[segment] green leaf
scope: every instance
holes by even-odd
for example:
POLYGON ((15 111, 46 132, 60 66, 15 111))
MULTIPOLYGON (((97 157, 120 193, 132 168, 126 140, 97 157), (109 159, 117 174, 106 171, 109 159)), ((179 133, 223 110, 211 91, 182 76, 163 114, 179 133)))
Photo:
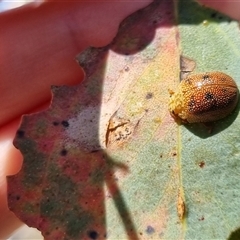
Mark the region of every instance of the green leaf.
MULTIPOLYGON (((198 124, 191 125, 181 128, 180 140, 181 150, 180 160, 182 185, 184 190, 187 209, 186 228, 185 239, 227 239, 234 230, 239 227, 240 217, 240 205, 239 201, 240 193, 240 186, 238 181, 240 169, 239 159, 240 153, 240 144, 239 137, 240 129, 238 113, 239 109, 239 103, 234 113, 227 118, 214 123, 213 131, 210 135, 205 127, 198 124)), ((214 71, 221 71, 230 75, 234 78, 238 85, 240 84, 239 71, 240 50, 239 33, 239 27, 237 22, 209 9, 203 9, 202 7, 187 1, 182 1, 179 5, 180 17, 179 17, 182 54, 188 58, 193 59, 196 63, 196 67, 195 72, 214 71)))
POLYGON ((239 105, 231 116, 212 124, 210 133, 208 127, 199 124, 179 125, 173 120, 168 111, 169 91, 177 88, 180 76, 190 72, 222 71, 232 76, 240 84, 237 72, 239 59, 239 31, 237 22, 192 1, 176 1, 162 0, 155 1, 147 7, 131 15, 123 21, 115 38, 109 45, 101 48, 88 48, 78 56, 78 61, 85 71, 86 77, 82 84, 72 87, 52 87, 53 99, 51 107, 43 112, 24 117, 14 142, 15 146, 20 149, 24 157, 23 167, 17 175, 8 177, 8 196, 9 208, 25 223, 40 230, 46 239, 219 239, 236 239, 240 225, 240 188, 238 183, 240 166, 238 162, 239 154, 239 120, 238 115, 239 105))

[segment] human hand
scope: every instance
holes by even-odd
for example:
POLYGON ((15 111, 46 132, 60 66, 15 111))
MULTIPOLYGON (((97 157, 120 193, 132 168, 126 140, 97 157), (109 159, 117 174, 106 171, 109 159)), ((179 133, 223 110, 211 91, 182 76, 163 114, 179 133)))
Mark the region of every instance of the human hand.
MULTIPOLYGON (((102 46, 108 44, 115 35, 119 24, 126 16, 140 8, 146 6, 151 0, 147 0, 140 2, 120 2, 116 0, 115 2, 106 1, 92 2, 83 1, 75 2, 46 2, 39 6, 31 5, 4 13, 0 15, 0 36, 2 48, 0 50, 0 64, 1 68, 0 77, 1 94, 0 117, 0 141, 1 155, 0 162, 0 239, 4 238, 22 223, 8 210, 6 196, 6 183, 5 176, 14 174, 20 169, 22 161, 21 153, 12 146, 12 142, 20 120, 20 116, 24 113, 47 107, 50 99, 50 85, 59 85, 66 84, 70 85, 79 83, 83 78, 83 73, 74 60, 75 56, 81 51, 88 46, 102 46)), ((223 1, 221 5, 216 1, 201 0, 206 4, 226 13, 231 16, 240 19, 240 13, 238 16, 236 4, 240 5, 238 2, 223 1)))

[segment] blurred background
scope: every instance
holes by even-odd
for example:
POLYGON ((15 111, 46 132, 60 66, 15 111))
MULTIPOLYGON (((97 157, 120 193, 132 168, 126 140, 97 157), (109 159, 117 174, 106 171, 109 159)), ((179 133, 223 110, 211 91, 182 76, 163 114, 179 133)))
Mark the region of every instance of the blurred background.
POLYGON ((0 12, 6 11, 11 9, 16 8, 28 3, 34 2, 38 2, 40 1, 28 0, 0 0, 0 12))

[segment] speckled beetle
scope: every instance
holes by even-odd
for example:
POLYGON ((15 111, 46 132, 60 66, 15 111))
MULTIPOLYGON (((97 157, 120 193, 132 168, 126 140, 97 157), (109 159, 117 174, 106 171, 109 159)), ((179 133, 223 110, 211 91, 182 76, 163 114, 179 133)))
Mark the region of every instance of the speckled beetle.
POLYGON ((182 80, 178 87, 177 91, 171 94, 169 105, 169 110, 171 114, 174 118, 179 118, 185 122, 193 123, 196 122, 210 122, 218 120, 225 117, 231 113, 237 105, 239 93, 237 86, 235 82, 231 77, 224 73, 220 72, 208 72, 194 75, 190 75, 186 78, 182 80))

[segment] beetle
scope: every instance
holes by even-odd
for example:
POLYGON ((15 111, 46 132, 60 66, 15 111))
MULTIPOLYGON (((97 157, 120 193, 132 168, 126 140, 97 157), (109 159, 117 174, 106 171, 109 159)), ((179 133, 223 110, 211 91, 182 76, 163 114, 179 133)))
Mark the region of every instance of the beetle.
POLYGON ((224 73, 220 72, 207 72, 188 76, 180 82, 179 86, 175 92, 170 92, 169 110, 171 115, 176 119, 180 118, 184 122, 192 123, 201 122, 211 122, 216 121, 225 117, 231 113, 235 108, 237 104, 239 96, 239 91, 237 86, 234 80, 228 75, 224 73))

